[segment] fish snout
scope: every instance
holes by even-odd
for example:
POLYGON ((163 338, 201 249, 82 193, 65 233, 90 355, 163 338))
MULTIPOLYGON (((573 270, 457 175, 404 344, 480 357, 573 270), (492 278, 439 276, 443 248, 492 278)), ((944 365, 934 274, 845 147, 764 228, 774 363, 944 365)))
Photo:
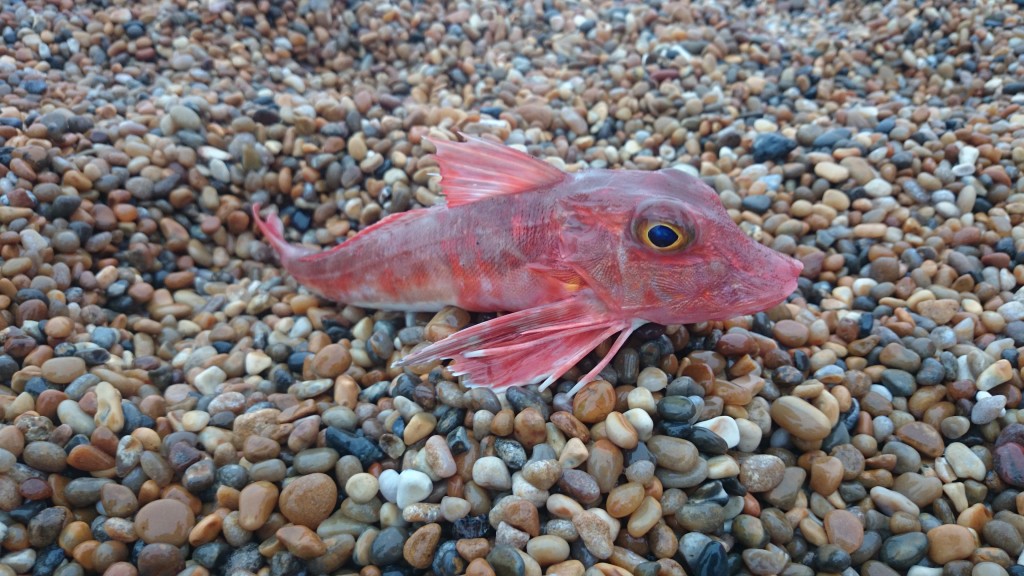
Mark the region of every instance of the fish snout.
POLYGON ((798 279, 803 269, 803 264, 797 260, 760 244, 754 244, 742 252, 728 279, 724 283, 720 296, 737 315, 751 314, 765 310, 782 302, 796 290, 798 279))

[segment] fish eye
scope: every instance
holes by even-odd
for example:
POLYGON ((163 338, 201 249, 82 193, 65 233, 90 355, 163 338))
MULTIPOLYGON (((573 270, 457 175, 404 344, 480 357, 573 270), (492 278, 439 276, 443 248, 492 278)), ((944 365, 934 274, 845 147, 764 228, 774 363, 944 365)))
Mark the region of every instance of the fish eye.
POLYGON ((644 222, 639 230, 642 241, 649 247, 659 251, 669 251, 679 249, 686 246, 690 242, 690 237, 686 230, 674 224, 663 222, 644 222))

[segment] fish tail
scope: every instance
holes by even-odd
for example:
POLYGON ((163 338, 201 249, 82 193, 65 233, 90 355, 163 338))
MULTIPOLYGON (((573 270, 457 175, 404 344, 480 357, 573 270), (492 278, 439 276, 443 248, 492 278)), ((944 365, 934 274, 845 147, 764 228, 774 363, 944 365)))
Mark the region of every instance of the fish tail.
POLYGON ((283 225, 276 213, 271 213, 264 222, 259 213, 260 203, 254 203, 252 209, 255 222, 267 241, 278 255, 281 262, 286 264, 291 261, 313 253, 313 251, 302 247, 290 244, 283 237, 283 225))

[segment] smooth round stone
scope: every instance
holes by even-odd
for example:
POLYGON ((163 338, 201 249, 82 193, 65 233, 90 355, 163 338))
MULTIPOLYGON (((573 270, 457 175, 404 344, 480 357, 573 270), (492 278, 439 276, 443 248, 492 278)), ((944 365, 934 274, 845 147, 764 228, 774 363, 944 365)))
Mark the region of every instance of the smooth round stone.
POLYGON ((54 473, 58 473, 64 470, 67 465, 67 455, 63 449, 55 444, 50 442, 30 442, 24 449, 22 453, 22 460, 29 466, 42 472, 54 473))
POLYGON ((899 510, 915 516, 920 513, 918 506, 908 498, 897 492, 882 486, 876 486, 870 490, 870 495, 876 506, 883 514, 891 515, 899 510))
POLYGON ((350 367, 352 359, 348 350, 340 344, 331 344, 324 347, 317 352, 312 361, 311 368, 316 375, 323 379, 330 379, 333 385, 333 379, 344 373, 350 367))
POLYGON ((505 463, 500 458, 492 456, 488 456, 477 459, 473 466, 472 475, 473 481, 481 487, 496 490, 507 490, 511 488, 511 476, 505 463))
POLYGON ((387 469, 382 472, 378 478, 379 489, 382 496, 389 502, 396 502, 397 498, 399 475, 397 471, 391 469, 387 469))
POLYGON ((573 415, 582 422, 586 424, 592 424, 603 421, 614 409, 616 397, 614 389, 609 382, 602 380, 596 380, 585 385, 573 398, 573 415))
POLYGON ((379 487, 377 478, 371 474, 365 473, 358 473, 349 478, 345 486, 345 491, 352 500, 358 503, 366 503, 370 501, 377 495, 379 487))
POLYGON ((928 556, 931 561, 940 565, 956 560, 969 558, 974 551, 976 546, 974 537, 968 528, 955 524, 944 524, 928 531, 927 535, 928 547, 928 556))
POLYGON ((864 528, 857 516, 846 510, 831 510, 824 516, 824 526, 829 542, 841 548, 851 554, 859 549, 864 539, 864 528))
POLYGON ((607 498, 605 508, 612 517, 621 518, 628 516, 634 512, 640 505, 646 495, 644 486, 636 482, 628 482, 612 489, 607 498))
POLYGON ((41 365, 41 374, 43 378, 55 384, 65 385, 70 383, 86 372, 86 364, 84 360, 76 356, 50 358, 41 365))
POLYGON ((322 378, 318 379, 304 381, 297 384, 290 389, 291 393, 300 399, 309 399, 314 398, 324 393, 333 388, 334 384, 334 380, 327 378, 322 378))
POLYGON ((611 557, 614 547, 612 535, 608 524, 596 513, 589 511, 582 511, 572 516, 572 522, 585 546, 594 557, 603 560, 611 557))
POLYGON ((933 458, 937 458, 943 454, 945 447, 944 441, 938 431, 930 425, 924 422, 911 422, 902 426, 897 430, 896 434, 899 439, 917 450, 923 455, 933 458))
POLYGON ((783 479, 786 468, 785 464, 779 457, 772 455, 753 455, 740 460, 740 467, 739 482, 753 493, 766 492, 776 487, 783 479))
POLYGON ((884 541, 880 553, 880 559, 888 565, 898 570, 904 570, 916 564, 925 556, 928 546, 928 538, 921 532, 912 532, 890 537, 884 541))
POLYGON ((832 429, 827 417, 818 409, 803 399, 793 396, 782 396, 771 404, 770 413, 773 421, 796 438, 811 441, 824 439, 832 429))
POLYGON ((657 403, 657 410, 662 419, 674 422, 688 422, 695 418, 698 414, 697 409, 693 401, 684 396, 666 396, 657 403))
POLYGON ((1008 572, 1003 566, 995 562, 987 561, 975 564, 971 572, 971 576, 1008 576, 1008 572))
POLYGON ((995 470, 1002 481, 1011 486, 1018 488, 1024 488, 1024 446, 1014 443, 1006 443, 996 448, 994 452, 994 464, 995 470))
POLYGON ((573 469, 566 469, 563 473, 558 484, 560 489, 574 500, 580 504, 589 505, 598 501, 602 492, 601 487, 595 477, 581 470, 573 469))
POLYGON ((493 547, 487 555, 486 560, 494 572, 495 576, 524 576, 526 572, 526 566, 523 559, 515 548, 507 545, 500 544, 493 547))
POLYGON ((292 464, 298 474, 325 473, 332 471, 339 458, 338 452, 331 448, 310 448, 312 449, 303 450, 294 456, 294 459, 292 464))
POLYGON ((542 567, 547 566, 561 562, 567 559, 570 553, 570 546, 564 539, 558 536, 550 535, 543 535, 531 539, 527 544, 526 549, 527 553, 539 563, 542 567))
POLYGON ((851 566, 851 557, 848 552, 832 544, 826 544, 819 547, 816 554, 817 565, 820 570, 827 573, 841 573, 851 566))
POLYGON ((948 418, 943 419, 940 425, 940 431, 945 438, 954 440, 962 437, 970 429, 971 423, 969 419, 963 416, 953 416, 948 418))
POLYGON ((161 499, 149 503, 142 507, 135 516, 134 523, 135 531, 141 540, 149 544, 158 543, 182 546, 187 541, 189 533, 195 525, 195 517, 191 510, 182 502, 172 499, 161 499))
POLYGON ((541 490, 548 490, 560 479, 562 472, 562 468, 557 460, 549 459, 528 462, 522 470, 523 478, 532 485, 541 490))
POLYGON ((801 323, 793 320, 781 320, 776 322, 772 329, 774 335, 778 342, 789 348, 795 348, 803 346, 806 343, 809 336, 809 331, 808 327, 801 323))
POLYGON ((1015 526, 1007 522, 998 519, 994 519, 985 523, 982 532, 985 542, 992 546, 995 546, 1004 550, 1012 557, 1017 558, 1024 549, 1024 539, 1015 526))
POLYGON ((1006 405, 1007 398, 1001 395, 997 395, 979 399, 975 404, 971 411, 970 419, 973 424, 981 426, 990 423, 1000 416, 1006 405))
POLYGON ((254 531, 262 527, 270 517, 277 503, 279 494, 277 487, 269 481, 261 480, 248 485, 241 492, 239 496, 238 515, 238 524, 243 530, 254 531))
MULTIPOLYGON (((409 506, 421 502, 427 498, 433 489, 433 484, 429 476, 416 470, 408 469, 403 471, 399 475, 396 498, 396 503, 401 510, 409 506)), ((509 476, 509 488, 511 480, 509 476)))
POLYGON ((801 468, 792 466, 785 469, 781 482, 768 492, 764 493, 764 497, 767 502, 776 507, 787 510, 794 506, 803 486, 807 475, 805 470, 801 468))
POLYGON ((668 384, 668 378, 664 371, 656 367, 647 367, 640 371, 637 377, 637 385, 652 392, 658 392, 665 389, 668 384))
POLYGON ((326 518, 332 514, 336 506, 338 497, 337 486, 332 478, 322 473, 314 473, 295 478, 289 482, 281 492, 278 501, 278 505, 282 514, 292 523, 310 528, 315 530, 326 518))
POLYGON ((850 175, 849 169, 833 162, 821 162, 816 164, 814 170, 815 174, 833 184, 841 183, 848 179, 850 175))
POLYGON ((984 462, 969 448, 965 445, 958 442, 950 443, 946 448, 945 455, 946 460, 958 477, 972 479, 980 482, 984 480, 987 472, 984 462))
POLYGON ((781 549, 771 547, 775 549, 768 550, 760 549, 752 549, 744 550, 741 554, 744 563, 749 571, 753 574, 759 576, 767 576, 780 574, 787 563, 788 557, 781 549))
POLYGON ((371 547, 371 559, 374 564, 384 566, 396 563, 402 558, 403 546, 406 539, 406 535, 403 531, 396 527, 388 527, 381 531, 374 540, 371 547))
POLYGON ((321 557, 327 552, 328 548, 321 538, 311 529, 305 526, 297 525, 289 525, 278 529, 275 534, 276 538, 285 546, 289 553, 299 559, 308 560, 321 557))
POLYGON ((442 533, 442 527, 436 523, 431 523, 420 527, 405 541, 403 548, 403 556, 410 565, 418 569, 425 569, 430 566, 436 549, 442 533))
POLYGON ((155 543, 144 546, 139 553, 137 563, 140 574, 159 576, 174 576, 180 573, 185 567, 184 559, 179 548, 173 545, 165 543, 155 543))
POLYGON ((428 439, 424 447, 425 456, 428 464, 433 472, 440 478, 449 478, 455 475, 457 471, 457 466, 450 448, 447 443, 444 437, 436 435, 428 439))
POLYGON ((659 466, 677 472, 687 472, 695 466, 700 458, 697 449, 690 441, 669 436, 654 435, 647 442, 647 447, 656 458, 659 466))
POLYGON ((756 517, 745 514, 741 514, 733 519, 732 528, 732 532, 736 537, 739 543, 747 548, 762 548, 768 541, 768 535, 761 521, 756 517))
POLYGON ((902 474, 895 479, 893 486, 893 490, 906 497, 919 507, 923 508, 932 504, 934 501, 942 496, 942 483, 938 478, 932 477, 926 477, 915 472, 902 474))
POLYGON ((715 533, 720 529, 725 520, 723 508, 717 504, 710 502, 699 502, 685 504, 676 514, 676 519, 680 526, 689 531, 694 531, 704 533, 715 533))

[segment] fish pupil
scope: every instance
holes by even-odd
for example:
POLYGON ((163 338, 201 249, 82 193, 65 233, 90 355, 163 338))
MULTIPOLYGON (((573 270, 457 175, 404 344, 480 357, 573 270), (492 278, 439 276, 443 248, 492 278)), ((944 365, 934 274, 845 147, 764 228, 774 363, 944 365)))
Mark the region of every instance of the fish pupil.
POLYGON ((666 248, 671 246, 678 241, 679 237, 678 233, 667 226, 659 224, 651 227, 648 231, 647 236, 652 245, 659 248, 666 248))

